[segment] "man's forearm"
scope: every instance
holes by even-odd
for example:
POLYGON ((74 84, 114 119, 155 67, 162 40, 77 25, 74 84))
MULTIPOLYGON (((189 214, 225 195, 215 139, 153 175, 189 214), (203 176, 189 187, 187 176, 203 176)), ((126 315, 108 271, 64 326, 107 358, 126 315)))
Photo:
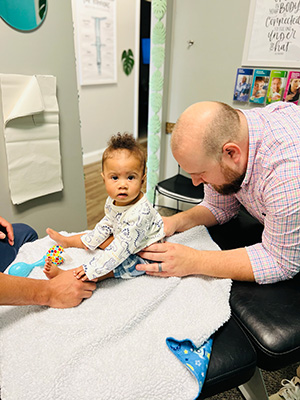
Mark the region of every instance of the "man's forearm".
POLYGON ((49 281, 45 280, 39 280, 27 278, 12 276, 0 273, 0 305, 47 305, 48 303, 50 294, 49 293, 49 281))
POLYGON ((202 251, 197 254, 194 264, 193 263, 195 269, 192 273, 197 274, 201 274, 214 277, 225 278, 229 278, 234 280, 247 281, 254 281, 254 275, 249 257, 245 248, 237 248, 239 249, 220 251, 202 251))
POLYGON ((202 225, 209 227, 215 225, 218 223, 213 214, 205 207, 200 206, 196 206, 188 210, 177 214, 172 217, 176 225, 176 232, 182 232, 186 230, 190 229, 195 226, 202 225))
POLYGON ((25 278, 7 275, 0 273, 0 305, 44 305, 57 308, 65 308, 74 307, 80 304, 83 299, 91 298, 93 292, 96 288, 96 284, 93 282, 83 282, 74 278, 74 270, 68 270, 49 280, 45 280, 25 278))

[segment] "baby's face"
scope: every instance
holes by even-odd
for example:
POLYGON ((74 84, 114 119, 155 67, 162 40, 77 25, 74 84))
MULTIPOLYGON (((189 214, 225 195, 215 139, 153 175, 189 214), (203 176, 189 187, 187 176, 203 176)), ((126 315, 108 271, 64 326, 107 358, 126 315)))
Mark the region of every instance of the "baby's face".
POLYGON ((118 206, 123 206, 135 203, 139 198, 139 197, 144 179, 143 172, 140 159, 136 157, 137 156, 128 150, 124 149, 125 150, 117 150, 113 152, 111 156, 107 158, 104 164, 104 169, 102 175, 108 195, 114 200, 114 204, 118 206))

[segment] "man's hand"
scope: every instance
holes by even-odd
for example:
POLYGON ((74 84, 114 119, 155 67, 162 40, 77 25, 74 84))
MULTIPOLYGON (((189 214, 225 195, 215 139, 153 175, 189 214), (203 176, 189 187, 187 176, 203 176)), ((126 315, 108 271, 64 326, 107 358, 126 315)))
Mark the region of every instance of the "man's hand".
POLYGON ((179 277, 186 276, 196 273, 194 270, 196 263, 197 255, 199 251, 180 244, 166 242, 164 243, 156 243, 149 246, 142 251, 138 253, 141 257, 155 262, 151 264, 141 264, 136 266, 136 269, 140 271, 146 271, 147 275, 166 277, 175 276, 179 277), (161 272, 159 272, 159 264, 161 264, 161 272))
POLYGON ((144 271, 149 275, 164 277, 176 276, 181 277, 191 275, 203 275, 221 278, 228 278, 236 280, 250 281, 254 281, 254 275, 249 257, 245 248, 241 248, 223 251, 217 250, 198 250, 179 244, 166 242, 164 243, 156 243, 149 246, 137 254, 144 258, 155 262, 151 264, 141 264, 136 266, 137 271, 144 271))
POLYGON ((96 284, 92 282, 84 282, 75 278, 73 270, 68 270, 47 282, 49 285, 49 290, 48 299, 46 299, 46 305, 56 308, 67 308, 76 306, 80 304, 83 299, 92 297, 92 293, 96 288, 96 284))
POLYGON ((5 239, 6 235, 7 236, 8 240, 8 242, 12 247, 14 244, 14 234, 12 225, 7 221, 4 218, 0 217, 0 226, 4 227, 6 230, 6 234, 4 232, 0 231, 0 239, 5 239))

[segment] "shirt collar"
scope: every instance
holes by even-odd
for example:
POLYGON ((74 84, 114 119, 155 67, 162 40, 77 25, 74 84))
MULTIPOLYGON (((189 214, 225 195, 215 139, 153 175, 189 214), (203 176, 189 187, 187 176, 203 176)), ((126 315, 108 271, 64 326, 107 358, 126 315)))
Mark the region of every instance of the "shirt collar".
POLYGON ((246 186, 249 182, 251 178, 255 160, 255 158, 261 143, 261 138, 264 130, 263 121, 261 117, 259 111, 258 113, 256 108, 252 110, 240 110, 244 115, 247 121, 249 138, 248 158, 245 177, 242 183, 242 187, 246 186))

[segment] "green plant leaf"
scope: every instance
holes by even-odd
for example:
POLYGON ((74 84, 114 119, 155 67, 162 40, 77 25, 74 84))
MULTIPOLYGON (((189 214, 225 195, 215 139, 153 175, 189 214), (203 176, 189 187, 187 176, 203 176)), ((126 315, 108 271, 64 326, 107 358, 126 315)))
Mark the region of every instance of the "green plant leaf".
POLYGON ((150 87, 152 91, 158 92, 162 90, 163 88, 164 80, 162 75, 160 71, 158 70, 156 70, 152 75, 150 78, 150 87))
POLYGON ((159 133, 161 129, 161 122, 158 115, 154 114, 150 119, 148 124, 148 128, 150 133, 159 133))
POLYGON ((47 0, 39 0, 39 16, 41 20, 43 20, 46 10, 46 4, 47 0))
POLYGON ((163 47, 161 46, 154 46, 151 51, 152 51, 151 58, 152 56, 152 61, 155 67, 158 69, 163 65, 165 55, 165 51, 163 47))
POLYGON ((162 106, 162 96, 161 94, 156 92, 152 92, 149 97, 151 107, 154 112, 154 113, 158 113, 160 110, 162 106))
POLYGON ((160 147, 160 138, 159 136, 155 134, 152 134, 148 136, 149 147, 152 153, 156 153, 160 147))
POLYGON ((152 3, 153 11, 153 12, 155 16, 158 20, 161 20, 165 14, 167 9, 167 4, 166 0, 157 0, 152 3))
POLYGON ((152 32, 152 40, 153 44, 164 44, 166 39, 166 30, 163 23, 160 21, 155 24, 155 25, 152 32))
POLYGON ((133 53, 131 49, 127 50, 129 51, 124 50, 122 53, 122 58, 121 56, 123 66, 123 70, 126 75, 129 76, 132 71, 134 64, 134 57, 133 53))

